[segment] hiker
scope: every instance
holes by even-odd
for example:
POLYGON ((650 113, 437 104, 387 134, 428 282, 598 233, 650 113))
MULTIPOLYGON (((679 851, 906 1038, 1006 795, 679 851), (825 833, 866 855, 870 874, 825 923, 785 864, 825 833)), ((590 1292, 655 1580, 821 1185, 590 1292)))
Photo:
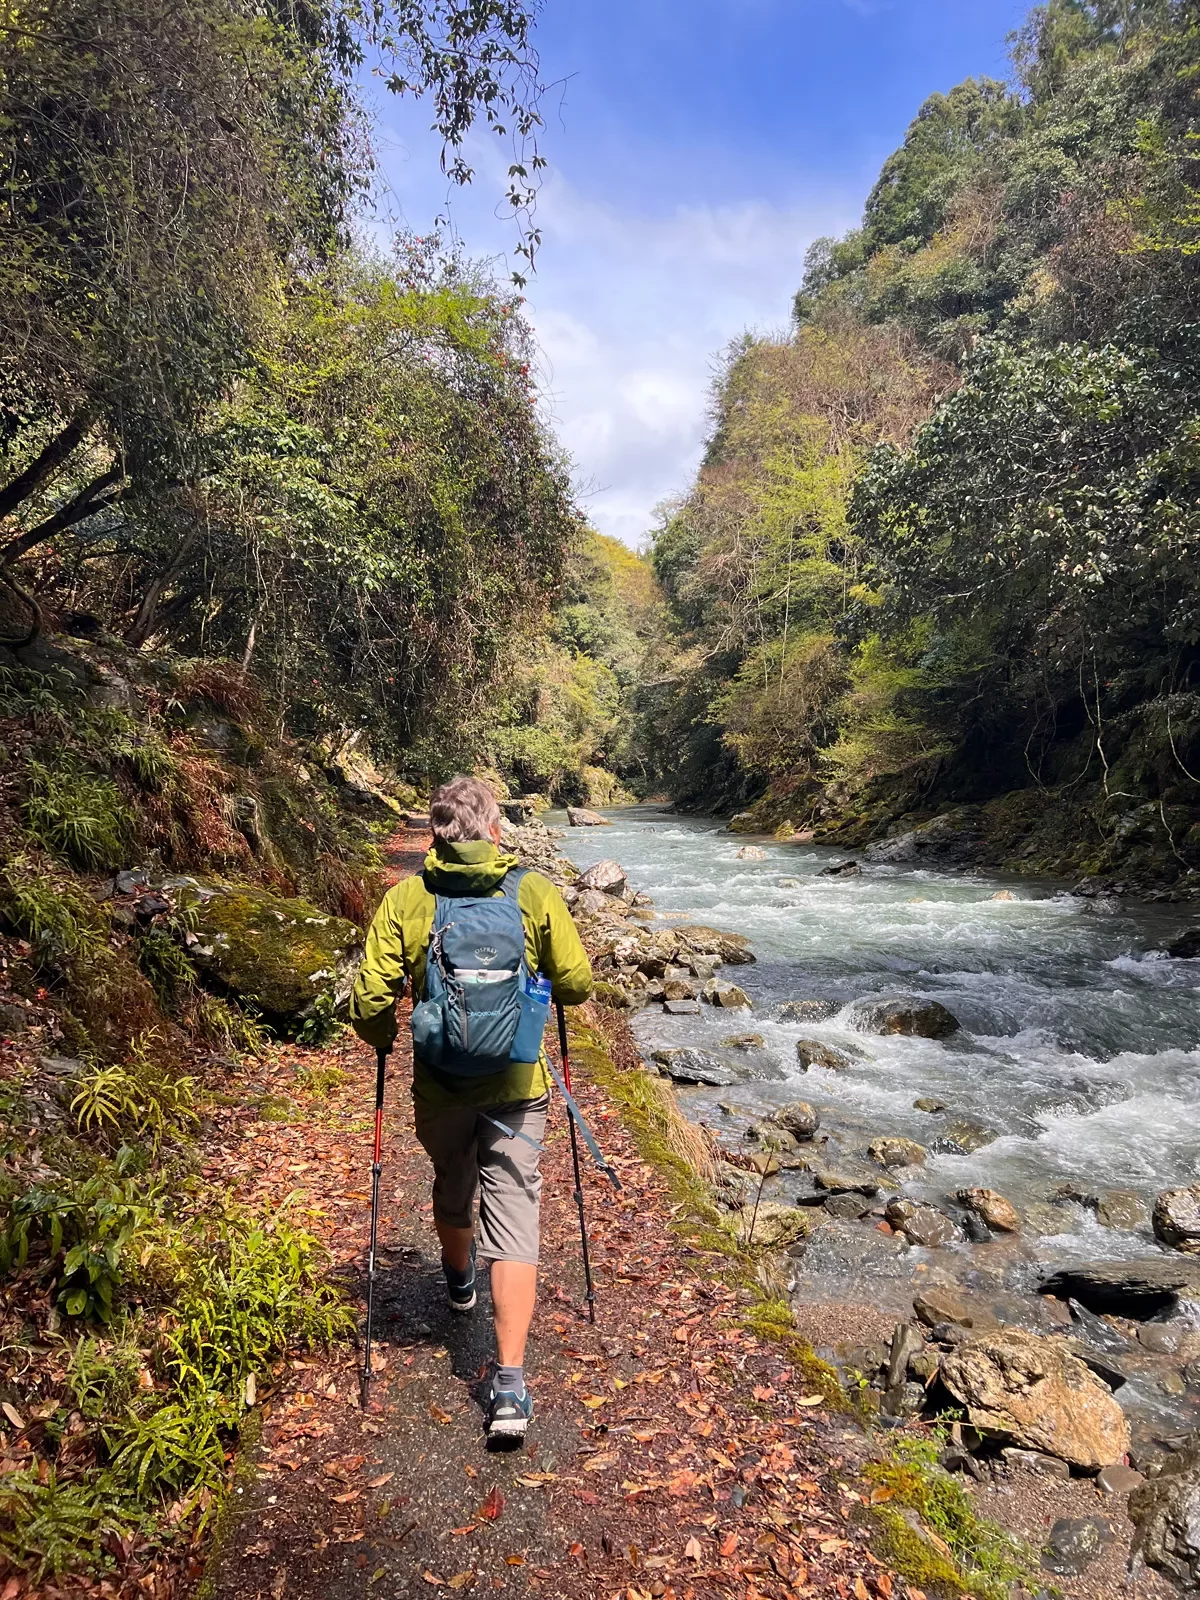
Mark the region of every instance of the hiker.
POLYGON ((459 775, 436 791, 429 810, 434 842, 421 872, 389 890, 372 922, 349 1009, 359 1036, 378 1050, 390 1048, 396 1034, 395 1001, 410 983, 413 1002, 413 1094, 417 1137, 434 1165, 433 1211, 450 1309, 465 1314, 476 1306, 475 1258, 489 1263, 497 1355, 485 1406, 488 1439, 523 1439, 534 1409, 524 1378, 525 1347, 536 1298, 541 1180, 538 1164, 551 1086, 541 1037, 550 1001, 579 1005, 592 992, 591 968, 574 923, 555 884, 500 850, 500 813, 493 791, 479 779, 459 775))

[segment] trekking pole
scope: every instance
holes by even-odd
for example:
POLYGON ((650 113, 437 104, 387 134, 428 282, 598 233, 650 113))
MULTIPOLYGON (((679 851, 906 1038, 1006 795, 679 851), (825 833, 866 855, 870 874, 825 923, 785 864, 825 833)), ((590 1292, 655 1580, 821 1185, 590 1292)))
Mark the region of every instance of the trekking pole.
POLYGON ((382 1162, 382 1129, 386 1063, 388 1052, 387 1048, 377 1048, 377 1064, 374 1145, 372 1172, 372 1197, 365 1338, 365 1354, 360 1396, 362 1409, 367 1410, 371 1377, 371 1358, 373 1323, 373 1306, 376 1270, 377 1237, 379 1209, 379 1190, 382 1162))
MULTIPOLYGON (((575 1187, 574 1196, 578 1210, 589 1321, 595 1324, 595 1301, 581 1179, 581 1171, 575 1117, 569 1105, 568 1110, 575 1187)), ((565 1014, 563 1005, 556 1001, 556 1007, 561 1059, 567 1094, 571 1094, 572 1090, 565 1014)))

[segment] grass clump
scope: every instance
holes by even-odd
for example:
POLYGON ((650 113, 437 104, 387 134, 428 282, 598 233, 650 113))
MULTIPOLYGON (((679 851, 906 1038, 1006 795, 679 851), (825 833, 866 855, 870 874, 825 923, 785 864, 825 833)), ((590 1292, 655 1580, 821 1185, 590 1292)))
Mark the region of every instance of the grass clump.
POLYGON ((115 783, 107 775, 88 769, 69 757, 52 764, 30 759, 27 765, 28 788, 24 805, 25 820, 31 836, 46 849, 84 871, 114 870, 124 864, 133 834, 133 817, 115 783))
POLYGON ((124 1138, 139 1135, 152 1138, 155 1151, 165 1134, 179 1136, 199 1120, 194 1107, 196 1082, 190 1076, 174 1074, 164 1066, 158 1048, 162 1041, 157 1029, 150 1029, 134 1040, 127 1062, 89 1067, 77 1080, 78 1089, 70 1105, 81 1129, 124 1138))
POLYGON ((891 1441, 887 1457, 867 1464, 864 1474, 872 1487, 868 1514, 875 1530, 875 1551, 909 1581, 934 1594, 950 1597, 969 1594, 975 1600, 1007 1600, 1012 1584, 1036 1579, 1037 1565, 1034 1553, 994 1524, 977 1515, 963 1487, 938 1464, 944 1441, 937 1432, 926 1436, 898 1435, 891 1441))

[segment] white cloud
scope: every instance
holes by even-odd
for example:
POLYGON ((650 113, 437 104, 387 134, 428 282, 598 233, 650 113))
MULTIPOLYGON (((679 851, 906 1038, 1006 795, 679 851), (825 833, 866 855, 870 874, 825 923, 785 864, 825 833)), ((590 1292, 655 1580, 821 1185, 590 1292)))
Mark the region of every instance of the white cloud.
MULTIPOLYGON (((701 456, 714 363, 725 346, 744 331, 785 328, 808 244, 818 235, 843 232, 856 221, 860 198, 817 187, 786 205, 751 198, 724 205, 671 204, 669 194, 655 210, 599 202, 552 169, 539 194, 536 218, 543 240, 526 307, 537 336, 543 411, 572 462, 581 503, 597 527, 637 546, 652 527, 655 505, 686 490, 701 456)), ((448 212, 470 254, 497 250, 500 276, 508 272, 503 253, 515 243, 516 225, 490 209, 503 187, 503 162, 487 141, 467 141, 477 176, 470 189, 449 194, 429 181, 437 162, 409 107, 402 133, 399 108, 390 106, 379 144, 386 209, 399 210, 421 232, 437 212, 448 212)))
POLYGON ((537 274, 529 287, 529 309, 541 350, 541 372, 545 412, 574 463, 581 498, 596 526, 636 545, 651 527, 655 504, 686 489, 701 454, 714 357, 745 329, 772 330, 786 325, 807 245, 820 233, 844 231, 854 216, 850 204, 838 196, 784 209, 759 201, 712 207, 683 206, 652 216, 590 202, 556 176, 545 185, 537 210, 544 241, 537 274))

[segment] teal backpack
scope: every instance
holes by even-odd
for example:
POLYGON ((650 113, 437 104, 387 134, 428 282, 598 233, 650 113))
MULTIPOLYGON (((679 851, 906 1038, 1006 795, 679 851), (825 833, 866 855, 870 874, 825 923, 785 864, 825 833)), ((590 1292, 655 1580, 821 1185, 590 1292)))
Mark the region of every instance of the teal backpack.
POLYGON ((414 1051, 423 1062, 453 1076, 478 1077, 500 1072, 511 1062, 535 1062, 539 1058, 550 999, 550 982, 528 971, 525 953, 525 931, 518 901, 520 883, 527 869, 513 868, 505 877, 499 891, 481 895, 435 895, 435 911, 426 958, 424 992, 413 1008, 411 1023, 414 1051))

